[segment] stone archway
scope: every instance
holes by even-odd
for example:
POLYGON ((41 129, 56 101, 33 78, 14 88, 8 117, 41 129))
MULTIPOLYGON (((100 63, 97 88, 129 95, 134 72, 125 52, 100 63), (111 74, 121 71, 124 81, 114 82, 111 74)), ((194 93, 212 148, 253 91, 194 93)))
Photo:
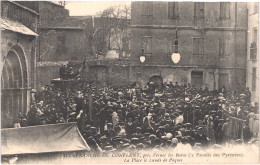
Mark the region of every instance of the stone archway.
POLYGON ((156 76, 152 76, 149 81, 150 82, 152 82, 156 85, 157 84, 159 88, 160 89, 161 89, 163 84, 163 80, 161 76, 155 75, 156 76))
POLYGON ((11 119, 16 119, 17 116, 19 112, 24 113, 26 113, 27 105, 27 91, 28 87, 27 76, 27 69, 25 57, 23 51, 19 45, 15 45, 11 47, 6 56, 5 55, 4 60, 2 63, 1 86, 1 120, 2 128, 8 127, 7 126, 10 118, 11 119))

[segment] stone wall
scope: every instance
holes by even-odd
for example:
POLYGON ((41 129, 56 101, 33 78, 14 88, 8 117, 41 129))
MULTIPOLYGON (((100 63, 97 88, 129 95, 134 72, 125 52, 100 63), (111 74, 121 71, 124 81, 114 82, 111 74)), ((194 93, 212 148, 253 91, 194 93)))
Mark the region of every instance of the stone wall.
POLYGON ((133 67, 132 81, 140 79, 135 72, 140 72, 145 75, 141 79, 145 82, 156 73, 160 72, 163 79, 167 80, 172 77, 173 82, 178 81, 180 84, 186 78, 191 83, 191 72, 200 68, 203 72, 203 86, 207 86, 213 89, 212 85, 211 77, 209 72, 215 72, 216 86, 218 89, 218 82, 223 80, 218 78, 218 74, 228 76, 225 80, 227 86, 234 88, 239 87, 245 87, 246 54, 247 50, 247 4, 234 2, 226 3, 230 5, 229 10, 230 17, 226 19, 220 19, 220 2, 205 2, 204 7, 204 18, 196 19, 194 15, 194 8, 195 2, 177 2, 178 8, 178 18, 168 18, 168 2, 148 2, 132 2, 131 39, 131 63, 133 67), (179 29, 177 34, 179 45, 179 51, 181 58, 178 64, 174 64, 171 59, 171 55, 174 51, 173 42, 176 38, 176 29, 179 29), (202 44, 203 50, 203 54, 195 54, 194 47, 196 38, 203 38, 202 44), (151 54, 145 53, 146 59, 144 63, 140 64, 139 58, 141 54, 141 50, 148 45, 151 54), (144 44, 143 38, 150 37, 151 43, 144 44), (148 5, 149 10, 145 11, 148 5), (136 67, 142 69, 133 69, 136 67), (184 75, 185 78, 179 78, 184 75), (178 68, 179 71, 174 71, 178 68))

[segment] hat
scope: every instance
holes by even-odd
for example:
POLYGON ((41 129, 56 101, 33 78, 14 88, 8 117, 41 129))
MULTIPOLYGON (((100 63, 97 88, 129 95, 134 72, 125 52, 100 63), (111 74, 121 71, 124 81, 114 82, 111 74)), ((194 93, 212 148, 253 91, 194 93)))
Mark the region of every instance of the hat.
POLYGON ((139 142, 136 146, 137 149, 140 149, 144 148, 144 144, 140 143, 139 142))
POLYGON ((152 134, 149 136, 149 139, 155 139, 156 137, 156 135, 152 134))
POLYGON ((110 123, 107 123, 107 126, 112 126, 114 124, 110 123))
POLYGON ((136 142, 140 141, 139 140, 139 138, 132 138, 131 141, 131 143, 136 142))
POLYGON ((203 128, 202 127, 198 127, 197 131, 198 130, 203 130, 203 128))
POLYGON ((186 123, 185 126, 187 127, 189 127, 193 124, 190 123, 186 123))
POLYGON ((136 127, 136 130, 141 130, 141 127, 136 127))
POLYGON ((126 143, 121 146, 124 148, 129 147, 131 145, 128 143, 126 143))
POLYGON ((115 148, 114 150, 112 146, 106 146, 103 148, 107 151, 115 151, 115 148))
POLYGON ((167 133, 166 136, 166 138, 170 139, 174 136, 170 133, 167 133))
POLYGON ((165 127, 163 126, 159 126, 159 129, 165 129, 165 127))
POLYGON ((144 134, 144 136, 149 136, 151 134, 147 132, 147 133, 144 134))
POLYGON ((108 138, 105 136, 103 136, 99 139, 102 140, 106 140, 108 138))
POLYGON ((173 138, 172 141, 172 143, 178 143, 178 139, 177 138, 173 138))

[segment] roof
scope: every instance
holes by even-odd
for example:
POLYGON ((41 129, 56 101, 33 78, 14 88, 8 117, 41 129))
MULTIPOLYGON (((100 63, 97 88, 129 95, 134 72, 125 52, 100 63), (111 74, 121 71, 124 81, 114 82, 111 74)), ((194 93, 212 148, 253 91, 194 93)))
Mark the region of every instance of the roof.
POLYGON ((77 127, 77 123, 61 123, 59 124, 53 124, 34 126, 17 128, 1 129, 1 154, 4 155, 30 154, 48 153, 74 151, 87 151, 91 150, 81 135, 77 127))
POLYGON ((1 30, 8 30, 19 33, 27 35, 36 36, 38 36, 38 34, 37 34, 30 29, 24 25, 18 22, 16 22, 6 19, 1 18, 1 30))
POLYGON ((91 16, 70 16, 68 17, 58 18, 52 21, 47 23, 48 24, 43 24, 42 23, 41 28, 53 28, 70 29, 85 29, 83 28, 87 26, 86 25, 91 21, 91 16))

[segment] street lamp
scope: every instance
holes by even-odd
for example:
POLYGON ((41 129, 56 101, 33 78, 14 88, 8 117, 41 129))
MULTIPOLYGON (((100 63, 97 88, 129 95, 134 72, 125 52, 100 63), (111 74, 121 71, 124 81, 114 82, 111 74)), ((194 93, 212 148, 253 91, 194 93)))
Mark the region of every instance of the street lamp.
POLYGON ((179 62, 181 57, 178 51, 178 43, 177 32, 177 28, 176 31, 176 38, 174 42, 174 52, 171 56, 172 61, 176 64, 179 62))
POLYGON ((142 52, 140 58, 140 62, 143 63, 144 63, 146 58, 145 59, 144 53, 144 49, 142 49, 142 52))

